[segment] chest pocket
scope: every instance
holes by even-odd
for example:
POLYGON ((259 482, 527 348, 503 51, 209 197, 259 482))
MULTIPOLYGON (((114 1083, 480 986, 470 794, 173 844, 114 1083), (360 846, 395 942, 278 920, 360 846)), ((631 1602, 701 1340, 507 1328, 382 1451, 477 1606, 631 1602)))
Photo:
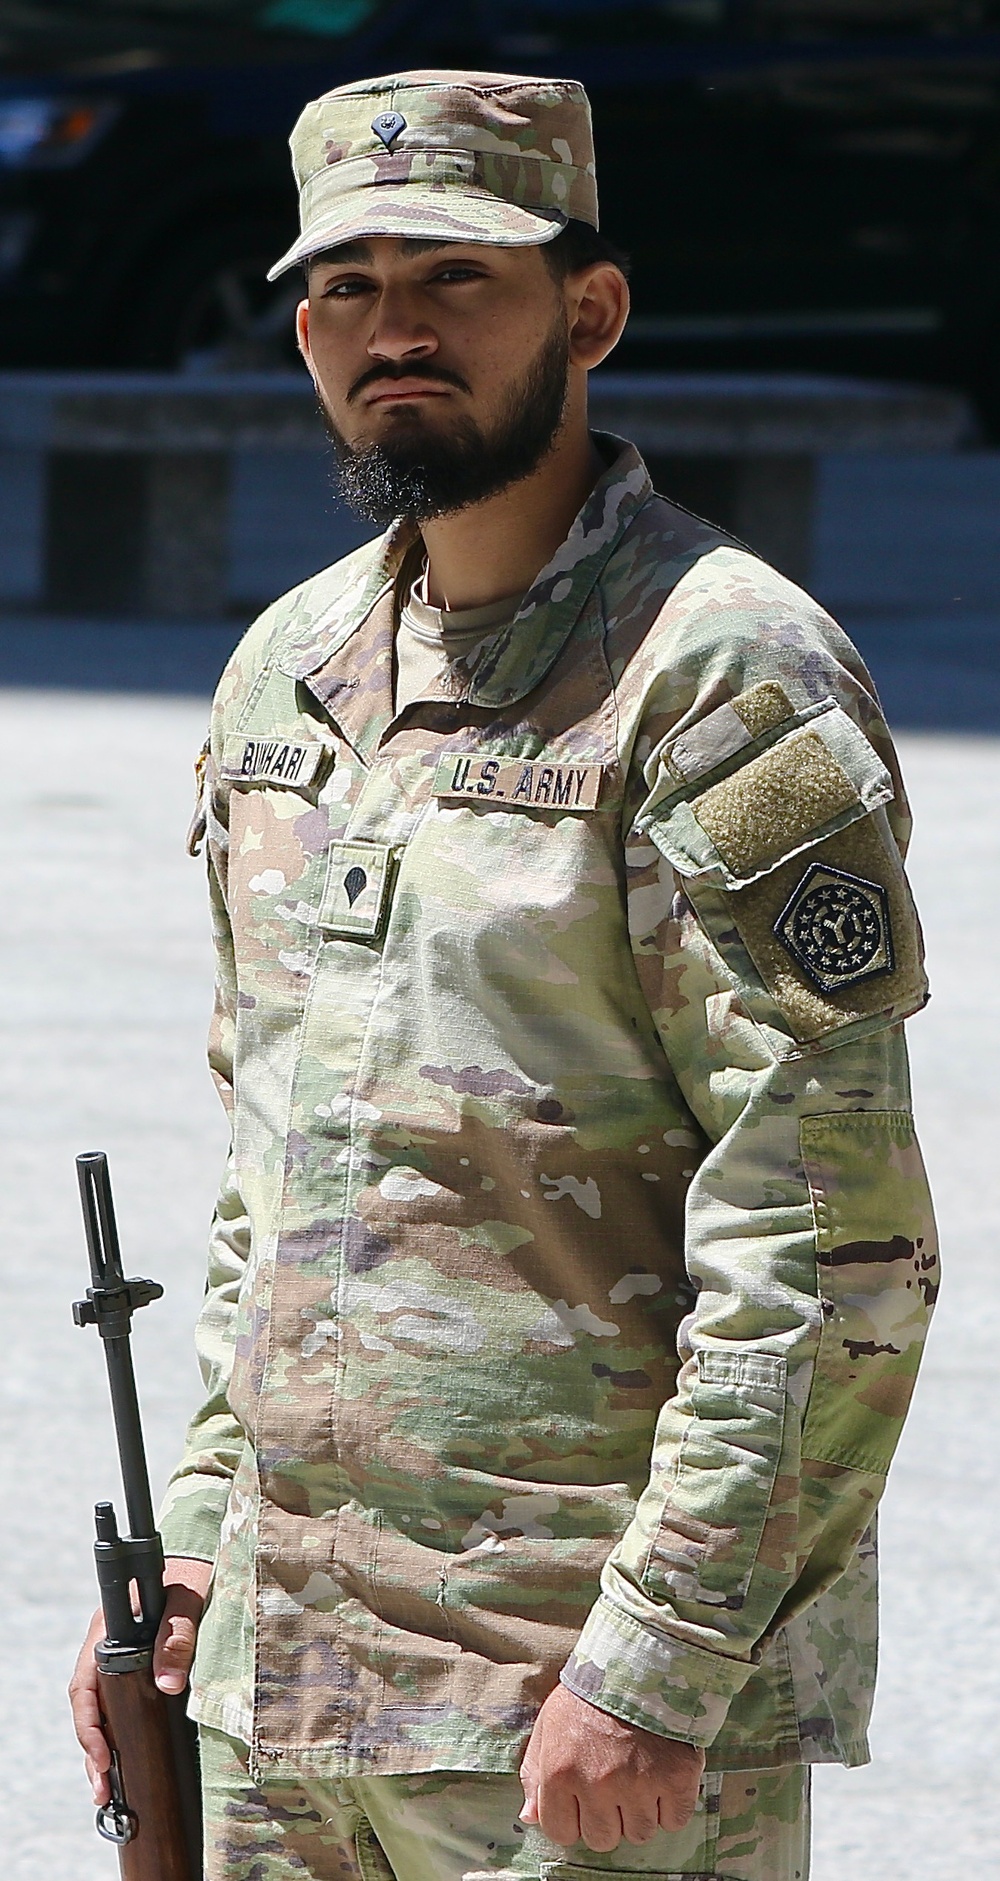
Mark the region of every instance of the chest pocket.
POLYGON ((782 694, 786 714, 728 754, 722 747, 743 702, 720 708, 680 741, 679 763, 668 763, 662 787, 636 823, 670 862, 750 1010, 813 1049, 840 1041, 847 1027, 869 1030, 918 1010, 927 997, 919 924, 884 807, 894 796, 890 776, 864 734, 832 699, 796 716, 782 694), (716 758, 706 773, 678 781, 693 750, 716 758), (712 720, 726 715, 714 738, 712 720))

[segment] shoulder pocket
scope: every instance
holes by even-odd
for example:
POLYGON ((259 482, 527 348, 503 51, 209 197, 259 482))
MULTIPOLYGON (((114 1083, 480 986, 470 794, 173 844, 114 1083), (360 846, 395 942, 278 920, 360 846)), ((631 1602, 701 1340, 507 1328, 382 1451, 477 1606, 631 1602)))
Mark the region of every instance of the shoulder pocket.
POLYGON ((685 757, 691 745, 717 758, 704 773, 678 781, 679 766, 669 750, 659 784, 636 822, 681 876, 687 894, 751 1011, 789 1031, 802 1046, 839 1042, 846 1027, 872 1028, 915 1012, 927 999, 919 923, 884 809, 894 795, 889 774, 864 734, 832 699, 785 717, 721 756, 711 721, 723 713, 739 721, 739 698, 677 740, 685 757))

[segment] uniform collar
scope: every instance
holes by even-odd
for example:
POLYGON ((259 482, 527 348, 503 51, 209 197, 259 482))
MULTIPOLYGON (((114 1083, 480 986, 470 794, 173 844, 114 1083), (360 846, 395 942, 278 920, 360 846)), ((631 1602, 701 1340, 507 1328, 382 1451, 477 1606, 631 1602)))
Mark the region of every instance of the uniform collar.
MULTIPOLYGON (((529 694, 551 669, 574 628, 603 569, 635 517, 653 492, 647 469, 634 446, 611 435, 597 433, 594 440, 609 464, 575 519, 566 538, 532 584, 510 626, 489 643, 455 700, 493 709, 507 707, 529 694)), ((395 584, 404 556, 417 537, 412 525, 397 523, 384 536, 338 565, 336 592, 325 592, 320 610, 313 615, 300 605, 298 631, 284 640, 276 661, 280 670, 301 681, 323 676, 311 689, 326 700, 350 683, 354 636, 395 584)))
POLYGON ((507 707, 529 694, 549 672, 572 632, 606 564, 637 513, 653 493, 647 469, 634 446, 607 434, 595 434, 595 440, 609 464, 575 519, 563 543, 536 578, 509 627, 488 644, 471 677, 466 697, 473 704, 494 708, 507 707))

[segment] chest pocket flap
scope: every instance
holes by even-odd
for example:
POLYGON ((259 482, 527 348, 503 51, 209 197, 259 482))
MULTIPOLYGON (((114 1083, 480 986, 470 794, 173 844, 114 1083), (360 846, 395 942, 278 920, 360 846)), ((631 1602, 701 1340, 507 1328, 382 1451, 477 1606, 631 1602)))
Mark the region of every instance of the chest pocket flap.
MULTIPOLYGON (((833 700, 785 720, 718 759, 703 775, 677 783, 681 766, 666 758, 659 785, 636 823, 682 877, 685 891, 750 1009, 773 1022, 777 1006, 781 1025, 803 1044, 837 1043, 845 1028, 885 1023, 920 1008, 927 996, 918 919, 884 810, 894 794, 890 775, 863 733, 833 700)), ((732 718, 740 699, 719 710, 732 718)), ((706 752, 712 741, 706 730, 699 741, 706 752)), ((711 728, 712 714, 696 729, 711 728)))

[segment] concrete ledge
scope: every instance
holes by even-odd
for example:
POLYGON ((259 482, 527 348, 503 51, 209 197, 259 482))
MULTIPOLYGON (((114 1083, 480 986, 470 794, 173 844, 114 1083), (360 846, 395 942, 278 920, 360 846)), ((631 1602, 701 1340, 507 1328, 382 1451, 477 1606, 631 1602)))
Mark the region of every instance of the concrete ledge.
MULTIPOLYGON (((834 451, 935 451, 955 449, 976 442, 976 422, 967 398, 949 389, 791 374, 648 374, 599 371, 589 381, 594 424, 631 438, 643 452, 735 455, 785 453, 814 455, 834 451)), ((92 452, 173 452, 329 448, 311 383, 304 373, 192 375, 0 373, 0 445, 92 452)))
POLYGON ((631 438, 645 454, 756 456, 778 454, 811 456, 835 452, 921 452, 954 450, 977 442, 977 422, 965 395, 943 388, 791 374, 630 374, 601 371, 590 378, 593 422, 631 438))
POLYGON ((302 374, 225 374, 200 377, 161 373, 0 373, 0 445, 99 453, 146 452, 230 452, 237 449, 328 449, 311 381, 302 374))
MULTIPOLYGON (((37 594, 18 588, 16 599, 36 598, 52 611, 169 616, 178 620, 218 616, 226 611, 232 474, 236 454, 251 452, 323 457, 330 449, 305 372, 285 375, 0 374, 0 451, 6 460, 4 494, 34 489, 42 515, 37 594)), ((659 490, 734 534, 801 584, 809 578, 814 525, 816 460, 826 452, 950 452, 975 441, 975 426, 966 399, 947 390, 792 375, 640 374, 600 372, 590 381, 594 425, 634 440, 646 456, 659 490)))

